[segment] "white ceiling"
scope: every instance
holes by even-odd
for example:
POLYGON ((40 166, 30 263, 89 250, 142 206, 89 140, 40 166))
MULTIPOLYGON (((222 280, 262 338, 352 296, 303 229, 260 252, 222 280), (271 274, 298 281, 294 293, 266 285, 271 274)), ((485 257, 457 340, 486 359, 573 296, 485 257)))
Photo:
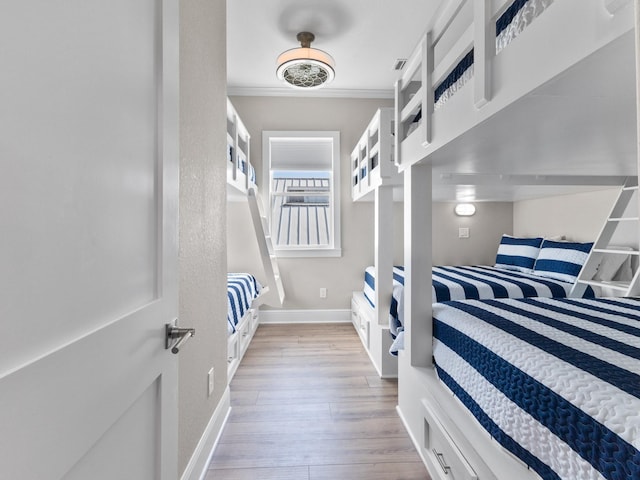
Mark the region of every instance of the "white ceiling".
MULTIPOLYGON (((543 86, 435 153, 429 158, 434 166, 434 198, 438 200, 478 199, 505 201, 581 191, 586 187, 572 187, 532 185, 524 187, 511 184, 453 185, 439 179, 450 172, 477 173, 529 173, 565 175, 636 175, 635 84, 633 53, 633 35, 629 34, 543 86)), ((438 15, 441 0, 229 0, 227 4, 227 50, 228 94, 233 95, 300 95, 300 91, 282 85, 275 76, 277 56, 285 50, 297 47, 296 33, 309 30, 317 36, 312 46, 327 51, 336 60, 336 77, 332 84, 305 95, 349 97, 393 98, 392 90, 397 74, 392 68, 397 59, 409 57, 420 37, 438 15)))
POLYGON ((229 0, 227 4, 227 73, 229 94, 284 95, 301 95, 299 91, 284 86, 276 77, 276 59, 283 51, 301 46, 296 39, 297 32, 309 31, 317 37, 311 46, 325 51, 334 57, 336 64, 336 76, 333 82, 315 93, 319 95, 345 96, 392 97, 396 72, 392 69, 396 59, 408 57, 438 10, 441 0, 229 0))

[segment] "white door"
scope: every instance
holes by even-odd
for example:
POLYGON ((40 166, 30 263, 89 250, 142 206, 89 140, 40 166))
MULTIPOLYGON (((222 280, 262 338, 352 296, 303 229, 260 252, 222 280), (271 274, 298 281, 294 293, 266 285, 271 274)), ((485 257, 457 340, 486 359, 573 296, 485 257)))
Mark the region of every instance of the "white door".
POLYGON ((177 357, 164 348, 164 325, 177 316, 177 201, 178 179, 177 109, 178 67, 178 0, 1 0, 0 13, 0 480, 92 479, 173 480, 177 477, 177 357))

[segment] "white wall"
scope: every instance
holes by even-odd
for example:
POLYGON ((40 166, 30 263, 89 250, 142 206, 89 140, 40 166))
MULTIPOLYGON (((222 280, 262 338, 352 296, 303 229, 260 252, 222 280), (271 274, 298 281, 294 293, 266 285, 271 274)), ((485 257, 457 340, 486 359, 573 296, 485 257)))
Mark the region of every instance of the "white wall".
MULTIPOLYGON (((619 189, 608 189, 576 194, 556 196, 532 200, 519 201, 514 203, 514 236, 554 236, 563 235, 569 240, 584 242, 594 241, 599 233, 617 197, 619 189)), ((628 244, 629 239, 621 239, 622 244, 628 244)))

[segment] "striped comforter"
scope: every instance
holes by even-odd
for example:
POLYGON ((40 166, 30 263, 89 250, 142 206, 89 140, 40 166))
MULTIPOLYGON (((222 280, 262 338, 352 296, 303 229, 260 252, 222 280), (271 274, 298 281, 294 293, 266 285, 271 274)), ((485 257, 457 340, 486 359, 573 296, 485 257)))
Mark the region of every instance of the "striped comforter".
POLYGON ((240 321, 250 307, 252 302, 259 294, 262 288, 260 284, 253 275, 245 273, 227 273, 227 283, 228 309, 227 313, 228 333, 231 334, 236 331, 236 326, 240 321))
MULTIPOLYGON (((574 284, 535 275, 488 266, 433 266, 432 271, 432 298, 434 303, 453 300, 476 299, 543 297, 565 298, 574 284)), ((391 333, 395 340, 390 351, 393 355, 403 348, 403 340, 404 296, 403 292, 404 280, 404 267, 396 266, 394 270, 393 290, 389 321, 391 333)), ((364 295, 374 307, 374 297, 373 293, 375 288, 374 267, 368 267, 365 271, 364 295)), ((588 287, 583 295, 586 299, 595 296, 592 288, 588 287)))
POLYGON ((595 479, 628 480, 640 478, 640 301, 620 298, 578 299, 531 298, 454 302, 433 305, 434 355, 438 375, 495 440, 526 463, 544 479, 587 480, 595 479))

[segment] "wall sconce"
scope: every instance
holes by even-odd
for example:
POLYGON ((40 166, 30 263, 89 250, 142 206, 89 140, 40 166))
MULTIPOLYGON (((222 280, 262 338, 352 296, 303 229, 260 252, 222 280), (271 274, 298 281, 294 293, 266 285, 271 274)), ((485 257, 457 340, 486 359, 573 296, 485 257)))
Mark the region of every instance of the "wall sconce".
POLYGON ((476 208, 474 204, 468 203, 460 203, 455 206, 454 211, 456 215, 461 216, 471 216, 475 214, 476 210, 476 208))

